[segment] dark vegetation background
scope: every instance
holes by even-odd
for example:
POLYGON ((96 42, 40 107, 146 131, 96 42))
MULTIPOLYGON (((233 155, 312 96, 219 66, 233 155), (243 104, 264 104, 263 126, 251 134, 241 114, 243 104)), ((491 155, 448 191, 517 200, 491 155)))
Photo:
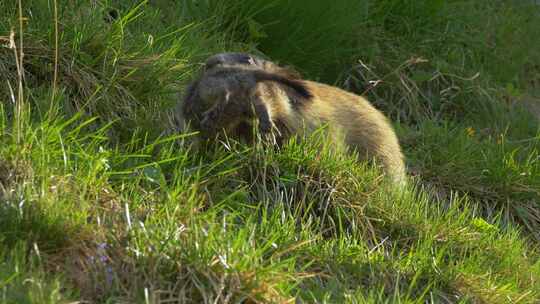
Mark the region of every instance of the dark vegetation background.
POLYGON ((540 265, 538 247, 540 224, 540 99, 540 7, 531 1, 491 0, 414 1, 382 0, 289 1, 285 0, 83 1, 0 1, 0 303, 256 303, 538 303, 540 296, 540 265), (248 51, 300 70, 306 77, 335 85, 366 96, 395 122, 413 180, 411 188, 397 194, 381 181, 378 171, 327 148, 322 133, 303 143, 291 142, 279 152, 230 142, 205 153, 192 152, 184 140, 188 135, 173 132, 170 116, 185 87, 208 55, 224 51, 248 51))

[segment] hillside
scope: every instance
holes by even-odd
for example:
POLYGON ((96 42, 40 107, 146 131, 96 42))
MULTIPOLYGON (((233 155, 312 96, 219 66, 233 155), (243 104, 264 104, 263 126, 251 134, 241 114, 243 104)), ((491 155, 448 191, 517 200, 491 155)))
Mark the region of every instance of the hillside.
POLYGON ((376 0, 296 1, 274 0, 94 1, 18 0, 0 2, 0 303, 539 303, 540 295, 540 54, 540 7, 531 1, 445 0, 424 1, 376 0), (365 96, 393 121, 405 153, 412 184, 401 192, 386 185, 377 170, 329 147, 322 132, 303 142, 291 140, 283 149, 268 150, 261 145, 249 146, 230 141, 200 152, 190 149, 189 138, 197 135, 176 133, 170 118, 186 87, 209 55, 225 51, 248 51, 295 68, 307 78, 338 86, 365 96))

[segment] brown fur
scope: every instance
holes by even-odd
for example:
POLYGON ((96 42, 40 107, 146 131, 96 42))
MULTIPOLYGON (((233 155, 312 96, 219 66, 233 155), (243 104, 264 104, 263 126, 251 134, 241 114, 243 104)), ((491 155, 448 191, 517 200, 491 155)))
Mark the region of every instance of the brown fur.
POLYGON ((356 150, 362 158, 376 158, 383 166, 385 172, 397 183, 401 184, 405 182, 405 166, 398 140, 387 118, 364 98, 332 86, 316 82, 287 77, 277 66, 268 61, 251 64, 233 62, 212 64, 199 80, 195 81, 188 92, 184 105, 184 114, 199 122, 197 128, 207 136, 212 135, 223 129, 237 136, 249 137, 250 130, 246 130, 254 121, 258 122, 260 133, 275 139, 279 142, 292 136, 310 133, 327 123, 331 139, 337 144, 344 143, 349 147, 356 150), (265 66, 269 69, 271 73, 266 73, 265 66))

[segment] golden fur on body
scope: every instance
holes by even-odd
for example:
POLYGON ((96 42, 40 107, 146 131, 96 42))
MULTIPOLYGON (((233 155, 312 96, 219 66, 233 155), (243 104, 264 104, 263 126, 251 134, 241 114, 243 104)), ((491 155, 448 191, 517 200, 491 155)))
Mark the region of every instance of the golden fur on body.
POLYGON ((329 138, 336 144, 343 144, 357 151, 362 158, 368 159, 375 158, 394 182, 401 184, 406 180, 404 160, 398 140, 387 118, 370 104, 365 98, 332 86, 312 81, 300 79, 298 75, 267 61, 251 55, 240 53, 226 53, 213 56, 207 60, 206 69, 200 78, 192 83, 185 98, 182 111, 187 120, 194 121, 194 126, 207 136, 211 136, 222 130, 227 131, 229 135, 247 139, 251 138, 251 127, 255 120, 258 124, 258 130, 265 137, 271 136, 278 143, 292 136, 310 133, 324 125, 328 126, 329 138), (250 56, 256 60, 246 60, 241 55, 250 56))

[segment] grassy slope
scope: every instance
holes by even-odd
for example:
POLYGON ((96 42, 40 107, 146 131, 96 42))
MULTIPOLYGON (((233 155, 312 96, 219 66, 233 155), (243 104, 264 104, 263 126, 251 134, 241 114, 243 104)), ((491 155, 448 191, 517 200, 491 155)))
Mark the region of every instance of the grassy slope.
POLYGON ((353 10, 356 1, 337 1, 333 9, 324 9, 326 1, 316 1, 303 15, 297 1, 184 1, 176 6, 164 1, 145 3, 72 1, 58 6, 58 18, 54 19, 54 1, 23 2, 24 87, 20 90, 15 53, 20 57, 20 33, 17 3, 0 1, 0 35, 8 46, 10 30, 16 31, 16 49, 0 48, 1 97, 0 121, 0 303, 56 303, 73 301, 158 303, 162 300, 199 303, 250 301, 285 302, 296 297, 307 302, 436 302, 535 303, 540 296, 540 263, 537 247, 540 228, 540 174, 538 122, 512 102, 523 93, 533 93, 539 81, 540 43, 538 10, 502 1, 496 5, 488 1, 369 1, 353 10), (311 78, 324 80, 366 95, 394 120, 418 186, 401 193, 392 192, 379 178, 377 172, 325 147, 323 135, 301 144, 292 142, 280 152, 233 145, 195 154, 183 144, 183 135, 162 136, 168 129, 168 112, 178 100, 178 94, 206 56, 221 50, 250 50, 295 66, 311 78), (102 19, 110 5, 119 9, 121 18, 110 24, 102 19), (369 89, 368 80, 384 80, 378 86, 369 89), (60 32, 55 44, 55 20, 60 32))

